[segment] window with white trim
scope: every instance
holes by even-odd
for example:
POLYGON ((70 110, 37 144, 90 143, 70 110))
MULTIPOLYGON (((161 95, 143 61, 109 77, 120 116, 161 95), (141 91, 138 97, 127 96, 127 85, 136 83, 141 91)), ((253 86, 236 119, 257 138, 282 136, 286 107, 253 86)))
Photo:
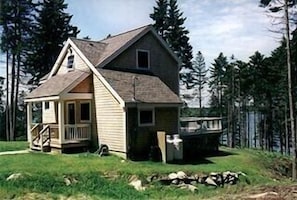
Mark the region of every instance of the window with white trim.
POLYGON ((139 69, 149 69, 150 67, 150 52, 147 50, 143 50, 137 49, 136 52, 136 62, 137 62, 136 64, 139 69))
POLYGON ((80 105, 80 120, 83 122, 89 122, 91 119, 91 113, 90 106, 90 102, 81 102, 80 105))
POLYGON ((150 108, 146 109, 139 109, 138 112, 138 122, 139 126, 153 126, 155 123, 155 113, 154 109, 149 109, 150 108))
POLYGON ((74 66, 74 55, 69 55, 67 59, 67 69, 70 70, 74 68, 73 64, 74 66))

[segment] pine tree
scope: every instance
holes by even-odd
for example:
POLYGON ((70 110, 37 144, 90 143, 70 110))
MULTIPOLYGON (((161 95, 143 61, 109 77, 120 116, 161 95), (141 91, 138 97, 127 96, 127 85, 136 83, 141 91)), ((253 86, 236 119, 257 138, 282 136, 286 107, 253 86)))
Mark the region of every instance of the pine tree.
POLYGON ((15 0, 5 1, 1 0, 0 22, 3 30, 1 37, 1 50, 6 53, 6 120, 6 128, 7 140, 11 140, 15 139, 16 133, 16 117, 18 109, 17 105, 19 88, 20 76, 21 70, 23 66, 23 59, 26 52, 28 41, 28 36, 31 30, 30 27, 32 20, 31 11, 32 13, 33 4, 31 0, 15 0), (9 79, 9 77, 9 70, 11 75, 9 79))
MULTIPOLYGON (((192 52, 192 47, 189 42, 189 37, 187 36, 189 32, 184 26, 184 21, 185 23, 186 18, 182 17, 183 13, 179 9, 177 4, 177 0, 169 0, 169 2, 162 0, 157 0, 157 7, 154 8, 154 12, 150 16, 155 22, 154 27, 156 27, 158 33, 162 36, 174 53, 178 56, 182 63, 180 70, 182 71, 186 69, 192 69, 192 63, 191 61, 193 57, 192 52), (166 7, 167 11, 165 12, 166 7)), ((180 73, 180 80, 184 83, 188 82, 188 77, 184 73, 180 73)))
POLYGON ((158 0, 160 1, 156 1, 157 5, 157 6, 153 8, 154 10, 154 11, 151 15, 150 13, 150 18, 154 20, 155 21, 154 25, 153 25, 157 32, 162 38, 166 40, 165 35, 165 34, 168 29, 168 23, 167 25, 168 17, 167 15, 168 11, 168 1, 166 0, 158 0))
POLYGON ((72 16, 65 12, 67 6, 64 2, 64 0, 44 0, 40 5, 41 9, 37 11, 38 15, 36 21, 37 25, 35 28, 35 33, 32 37, 33 44, 31 53, 27 59, 27 67, 26 72, 30 74, 32 77, 29 83, 36 85, 43 76, 49 72, 58 56, 58 55, 62 48, 64 42, 70 37, 76 37, 79 32, 77 27, 70 25, 70 23, 72 16))
POLYGON ((291 50, 290 33, 289 8, 296 5, 297 1, 295 0, 284 0, 283 2, 275 0, 260 0, 260 5, 264 7, 269 7, 269 10, 273 13, 279 12, 282 11, 284 15, 284 24, 285 36, 286 46, 287 54, 286 52, 287 61, 288 89, 289 108, 290 118, 290 126, 292 138, 292 149, 293 153, 292 158, 292 178, 295 182, 297 179, 297 155, 296 148, 297 150, 296 142, 295 121, 294 111, 295 109, 292 88, 293 90, 292 71, 291 50))
POLYGON ((223 106, 224 105, 223 98, 223 93, 225 86, 224 79, 225 71, 228 65, 227 57, 225 57, 223 53, 220 53, 218 57, 214 60, 214 62, 210 68, 210 78, 209 85, 211 96, 210 105, 213 112, 216 115, 222 116, 226 114, 226 110, 225 112, 223 106))
POLYGON ((207 83, 207 78, 206 76, 207 72, 205 63, 203 55, 199 50, 193 62, 193 70, 190 71, 191 76, 189 78, 187 82, 187 88, 194 88, 197 90, 198 94, 199 105, 200 111, 202 108, 202 97, 203 99, 202 93, 206 83, 207 83))

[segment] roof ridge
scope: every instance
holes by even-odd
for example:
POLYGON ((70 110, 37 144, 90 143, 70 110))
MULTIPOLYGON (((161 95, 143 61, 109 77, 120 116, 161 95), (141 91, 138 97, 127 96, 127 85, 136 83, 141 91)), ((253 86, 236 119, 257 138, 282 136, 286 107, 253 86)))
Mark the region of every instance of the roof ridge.
POLYGON ((105 40, 120 36, 134 31, 145 28, 149 28, 152 27, 152 24, 148 24, 137 28, 135 28, 131 30, 124 32, 114 35, 112 35, 109 37, 103 39, 98 42, 103 42, 105 40))
POLYGON ((80 38, 70 37, 71 40, 74 40, 72 39, 81 41, 85 42, 89 42, 102 43, 101 41, 97 41, 93 40, 80 38))

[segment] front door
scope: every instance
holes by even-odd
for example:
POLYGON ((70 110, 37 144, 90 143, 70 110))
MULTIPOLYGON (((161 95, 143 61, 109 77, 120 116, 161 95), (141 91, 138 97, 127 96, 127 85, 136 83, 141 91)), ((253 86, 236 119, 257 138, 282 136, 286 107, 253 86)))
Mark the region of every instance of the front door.
POLYGON ((75 124, 75 104, 74 102, 71 102, 67 103, 67 124, 75 124))

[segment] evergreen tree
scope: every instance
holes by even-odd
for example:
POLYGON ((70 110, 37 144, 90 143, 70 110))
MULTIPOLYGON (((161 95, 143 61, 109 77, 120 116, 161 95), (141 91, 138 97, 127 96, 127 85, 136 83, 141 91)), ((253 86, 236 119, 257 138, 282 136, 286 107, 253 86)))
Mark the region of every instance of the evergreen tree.
POLYGON ((37 10, 38 15, 36 21, 37 25, 35 28, 35 33, 32 37, 33 44, 31 53, 27 59, 27 67, 26 72, 30 74, 32 77, 29 82, 31 84, 37 84, 42 77, 49 72, 57 58, 59 53, 63 46, 63 42, 67 40, 70 37, 76 37, 79 32, 77 27, 70 25, 70 23, 72 16, 65 12, 67 6, 64 2, 64 0, 45 0, 39 5, 40 9, 37 10))
POLYGON ((212 109, 212 113, 217 116, 222 116, 226 114, 226 113, 223 108, 224 103, 223 100, 223 93, 225 86, 224 79, 225 71, 228 65, 227 57, 225 57, 223 53, 220 53, 218 57, 214 61, 214 62, 210 68, 210 72, 209 85, 211 95, 210 104, 210 105, 212 109))
POLYGON ((1 0, 0 21, 0 25, 2 26, 1 43, 1 50, 6 53, 6 120, 6 130, 7 140, 11 140, 15 139, 16 131, 16 123, 17 107, 19 88, 20 76, 21 70, 23 66, 24 60, 24 56, 26 53, 28 41, 28 36, 31 31, 30 26, 32 21, 32 17, 31 13, 33 8, 33 4, 31 0, 13 0, 7 1, 1 0), (8 76, 10 70, 10 77, 8 76))
POLYGON ((165 35, 165 34, 168 29, 168 23, 167 25, 168 17, 167 15, 168 11, 168 1, 166 0, 158 0, 160 1, 156 1, 157 5, 157 6, 153 8, 154 10, 154 11, 151 15, 150 13, 150 18, 154 20, 154 25, 153 25, 157 32, 162 38, 166 40, 165 35))
MULTIPOLYGON (((183 71, 186 69, 192 69, 192 63, 191 61, 193 57, 192 54, 192 47, 189 43, 189 39, 188 35, 189 31, 183 26, 186 18, 182 17, 183 13, 179 9, 177 4, 177 0, 169 0, 169 4, 167 1, 157 0, 157 7, 154 8, 154 12, 150 16, 155 22, 154 26, 157 28, 157 32, 162 36, 172 50, 178 56, 182 63, 180 70, 183 71), (165 8, 168 10, 165 12, 165 8), (161 26, 165 26, 162 29, 161 26)), ((185 73, 180 73, 180 80, 184 83, 188 82, 188 77, 185 73)))
MULTIPOLYGON (((290 119, 290 126, 292 138, 291 140, 292 144, 292 153, 293 151, 292 158, 292 178, 295 182, 297 179, 297 153, 296 151, 297 147, 296 142, 295 121, 294 110, 296 109, 294 105, 295 104, 293 96, 293 87, 292 70, 291 49, 291 45, 290 36, 291 32, 290 27, 290 20, 289 8, 295 6, 297 2, 296 0, 285 0, 281 1, 277 0, 260 0, 260 5, 264 7, 268 7, 270 12, 274 13, 283 12, 284 18, 283 20, 284 24, 286 47, 287 73, 288 79, 287 79, 289 107, 290 119)), ((293 13, 296 14, 296 12, 293 13)))
POLYGON ((194 88, 198 93, 199 107, 201 111, 202 107, 202 93, 206 83, 207 83, 207 78, 206 76, 207 72, 203 55, 199 50, 193 62, 193 70, 192 70, 187 74, 191 74, 191 75, 188 79, 187 84, 187 88, 194 88))

